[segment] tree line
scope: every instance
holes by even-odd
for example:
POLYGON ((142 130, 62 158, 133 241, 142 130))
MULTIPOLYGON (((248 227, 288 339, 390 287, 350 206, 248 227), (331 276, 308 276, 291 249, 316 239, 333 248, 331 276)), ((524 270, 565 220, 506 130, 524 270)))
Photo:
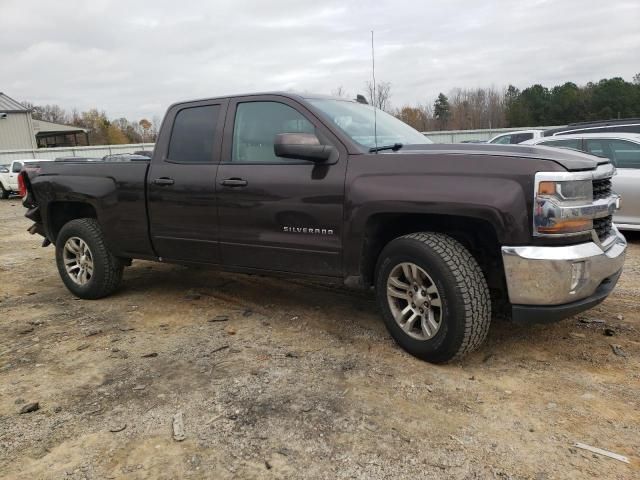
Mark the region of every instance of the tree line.
POLYGON ((135 121, 122 117, 113 119, 109 119, 106 113, 95 108, 80 112, 75 109, 68 111, 58 105, 35 105, 28 101, 22 101, 23 105, 32 110, 33 119, 75 126, 88 130, 89 144, 94 145, 104 145, 138 143, 153 143, 156 139, 160 120, 156 117, 151 121, 145 118, 135 121))
MULTIPOLYGON (((550 88, 536 84, 521 90, 512 85, 504 89, 498 89, 494 87, 469 89, 454 88, 448 95, 440 92, 433 102, 395 107, 391 103, 391 85, 388 81, 377 84, 374 92, 373 86, 369 81, 365 85, 365 92, 369 103, 397 117, 420 131, 477 129, 561 125, 582 121, 640 117, 640 72, 629 82, 620 77, 609 78, 579 86, 575 83, 569 82, 550 88)), ((333 91, 334 95, 345 97, 350 96, 340 87, 333 91)))
MULTIPOLYGON (((467 89, 455 88, 446 95, 440 92, 434 101, 399 107, 392 106, 392 90, 390 82, 378 82, 374 88, 370 81, 365 84, 365 95, 369 103, 380 109, 388 112, 420 131, 477 129, 561 125, 582 121, 635 117, 640 117, 640 72, 629 82, 620 77, 605 79, 580 86, 570 81, 551 88, 536 84, 521 90, 512 85, 500 90, 496 87, 467 89)), ((32 110, 33 119, 76 126, 87 130, 90 144, 95 145, 155 142, 161 119, 156 117, 151 121, 145 118, 135 121, 124 118, 109 119, 105 112, 94 108, 83 112, 74 109, 69 112, 57 105, 35 105, 29 101, 21 103, 32 110)), ((352 98, 341 85, 331 93, 335 96, 352 98)))

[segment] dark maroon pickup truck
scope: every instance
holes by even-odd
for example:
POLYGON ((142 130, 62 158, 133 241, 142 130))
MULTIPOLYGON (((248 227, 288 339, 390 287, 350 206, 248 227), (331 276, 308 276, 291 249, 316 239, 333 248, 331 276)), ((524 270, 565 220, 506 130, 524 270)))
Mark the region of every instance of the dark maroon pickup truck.
POLYGON ((55 243, 58 270, 67 288, 79 298, 94 299, 109 295, 119 286, 124 268, 134 258, 186 264, 205 264, 240 272, 311 276, 351 287, 375 290, 383 318, 393 338, 412 355, 433 362, 444 362, 461 356, 479 346, 486 337, 492 313, 505 312, 520 322, 553 321, 580 312, 604 300, 614 287, 622 270, 627 241, 610 221, 619 201, 610 184, 615 171, 607 160, 568 150, 526 146, 476 145, 432 145, 423 135, 384 112, 374 110, 363 103, 320 96, 275 93, 216 98, 178 103, 168 108, 152 158, 127 157, 120 161, 49 161, 20 174, 27 217, 35 223, 29 231, 45 236, 44 245, 55 243))

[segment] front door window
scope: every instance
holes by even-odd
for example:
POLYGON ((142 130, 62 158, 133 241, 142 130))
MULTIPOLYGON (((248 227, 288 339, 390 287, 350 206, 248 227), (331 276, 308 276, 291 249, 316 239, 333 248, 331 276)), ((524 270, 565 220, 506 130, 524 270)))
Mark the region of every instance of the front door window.
POLYGON ((286 133, 315 133, 315 127, 297 111, 290 106, 277 102, 265 101, 240 103, 237 108, 234 127, 232 154, 232 162, 245 163, 279 163, 297 161, 276 156, 274 152, 274 142, 277 134, 286 133))

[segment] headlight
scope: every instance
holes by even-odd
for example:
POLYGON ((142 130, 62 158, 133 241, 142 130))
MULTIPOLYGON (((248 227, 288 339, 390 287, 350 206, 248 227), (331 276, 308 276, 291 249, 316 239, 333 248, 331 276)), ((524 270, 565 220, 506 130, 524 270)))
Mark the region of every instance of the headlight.
POLYGON ((572 173, 560 172, 562 173, 536 173, 534 211, 534 235, 540 236, 551 235, 558 236, 582 233, 590 231, 593 227, 593 216, 589 210, 593 200, 593 185, 591 179, 571 179, 572 173))
POLYGON ((564 201, 568 202, 575 201, 584 201, 591 202, 593 199, 593 186, 591 180, 575 180, 573 181, 541 181, 538 186, 538 195, 552 198, 554 197, 560 201, 564 201))

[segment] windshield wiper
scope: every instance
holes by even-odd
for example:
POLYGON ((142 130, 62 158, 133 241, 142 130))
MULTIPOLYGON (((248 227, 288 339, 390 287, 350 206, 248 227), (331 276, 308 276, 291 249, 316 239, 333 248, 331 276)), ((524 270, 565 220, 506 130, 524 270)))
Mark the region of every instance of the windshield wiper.
POLYGON ((387 150, 397 151, 403 147, 403 143, 395 143, 391 145, 386 145, 375 147, 371 147, 369 150, 370 153, 377 152, 387 150))

